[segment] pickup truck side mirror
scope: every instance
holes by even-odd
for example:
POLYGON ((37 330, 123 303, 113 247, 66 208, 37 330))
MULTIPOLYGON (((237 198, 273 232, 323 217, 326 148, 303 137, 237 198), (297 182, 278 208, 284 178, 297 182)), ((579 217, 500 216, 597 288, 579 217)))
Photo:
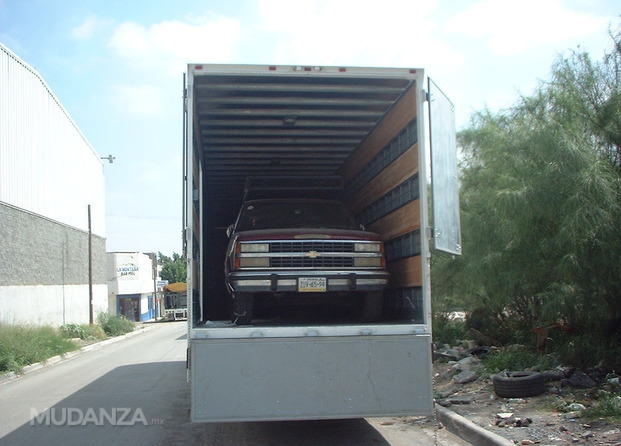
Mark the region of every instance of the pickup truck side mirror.
POLYGON ((232 224, 228 226, 226 230, 227 237, 229 237, 230 238, 233 232, 234 228, 234 224, 232 224))

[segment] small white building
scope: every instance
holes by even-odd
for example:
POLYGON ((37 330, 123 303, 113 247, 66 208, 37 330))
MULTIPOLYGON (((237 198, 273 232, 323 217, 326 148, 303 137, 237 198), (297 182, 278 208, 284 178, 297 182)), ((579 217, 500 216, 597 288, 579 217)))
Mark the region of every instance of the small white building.
POLYGON ((157 266, 157 261, 154 254, 149 255, 137 252, 107 252, 108 287, 108 312, 115 315, 122 315, 133 321, 144 322, 155 318, 159 311, 159 307, 156 297, 157 284, 159 280, 157 266))

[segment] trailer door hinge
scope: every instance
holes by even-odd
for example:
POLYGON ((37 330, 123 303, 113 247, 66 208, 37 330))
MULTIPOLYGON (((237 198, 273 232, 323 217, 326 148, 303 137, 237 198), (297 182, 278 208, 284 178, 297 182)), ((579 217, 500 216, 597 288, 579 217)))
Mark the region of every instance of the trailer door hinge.
POLYGON ((428 91, 424 90, 423 89, 424 100, 425 102, 429 102, 430 100, 430 95, 428 91))
POLYGON ((425 234, 428 240, 433 238, 434 234, 433 231, 434 231, 433 227, 427 227, 425 231, 425 234))

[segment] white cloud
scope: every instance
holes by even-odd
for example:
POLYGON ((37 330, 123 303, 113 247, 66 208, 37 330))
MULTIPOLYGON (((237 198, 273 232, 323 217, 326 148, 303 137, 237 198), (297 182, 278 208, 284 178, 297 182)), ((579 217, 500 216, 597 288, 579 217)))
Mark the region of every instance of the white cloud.
POLYGON ((231 60, 233 51, 240 38, 241 32, 240 22, 234 19, 210 14, 203 17, 195 19, 190 23, 178 21, 166 21, 148 26, 144 26, 134 22, 124 22, 115 29, 109 44, 112 49, 120 56, 130 62, 131 66, 148 70, 158 70, 153 73, 167 74, 177 76, 184 71, 187 63, 192 62, 202 62, 223 63, 231 60))
POLYGON ((94 16, 90 16, 85 19, 80 25, 72 29, 71 33, 74 38, 80 40, 84 40, 92 38, 98 30, 105 26, 106 22, 101 20, 94 16))
POLYGON ((338 0, 310 0, 302 3, 283 0, 263 0, 259 3, 261 17, 266 31, 275 34, 278 42, 274 51, 275 63, 293 64, 345 65, 396 66, 414 66, 418 67, 449 63, 453 66, 463 63, 464 57, 457 53, 437 34, 438 23, 431 18, 437 7, 437 1, 388 0, 378 3, 338 0))
POLYGON ((445 24, 447 31, 462 34, 468 36, 488 39, 488 45, 493 53, 500 55, 510 55, 524 52, 546 44, 557 44, 576 37, 586 36, 606 26, 610 19, 609 17, 597 17, 588 13, 568 9, 558 0, 523 0, 519 2, 491 0, 484 0, 473 4, 466 10, 456 15, 445 24))

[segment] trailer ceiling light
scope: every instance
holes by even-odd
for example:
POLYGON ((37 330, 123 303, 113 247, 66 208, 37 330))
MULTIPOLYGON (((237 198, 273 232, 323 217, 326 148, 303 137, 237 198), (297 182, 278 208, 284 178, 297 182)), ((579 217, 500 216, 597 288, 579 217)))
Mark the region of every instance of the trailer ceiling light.
POLYGON ((283 125, 288 127, 293 126, 296 124, 297 118, 296 116, 285 116, 283 120, 283 125))

